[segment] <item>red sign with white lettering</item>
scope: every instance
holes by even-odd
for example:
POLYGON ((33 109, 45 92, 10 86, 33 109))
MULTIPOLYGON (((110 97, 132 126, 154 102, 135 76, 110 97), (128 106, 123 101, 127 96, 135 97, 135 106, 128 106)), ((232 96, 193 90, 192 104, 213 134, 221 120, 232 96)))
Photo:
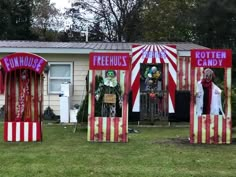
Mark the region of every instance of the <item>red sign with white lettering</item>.
POLYGON ((89 69, 94 70, 129 70, 130 68, 130 60, 129 53, 90 53, 90 56, 89 69))
POLYGON ((47 61, 43 58, 37 55, 29 53, 13 53, 15 54, 8 55, 1 59, 1 62, 3 67, 6 72, 10 72, 17 69, 29 69, 41 74, 44 68, 47 63, 47 61))
POLYGON ((215 68, 219 68, 232 67, 232 51, 229 49, 193 49, 195 50, 191 50, 191 65, 195 67, 204 67, 215 68))

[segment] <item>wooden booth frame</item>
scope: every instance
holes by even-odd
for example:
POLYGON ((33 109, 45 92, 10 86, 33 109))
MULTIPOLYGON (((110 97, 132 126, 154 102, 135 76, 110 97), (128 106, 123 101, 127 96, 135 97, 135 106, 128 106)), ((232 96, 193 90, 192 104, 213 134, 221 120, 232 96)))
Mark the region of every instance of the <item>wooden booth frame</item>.
POLYGON ((230 144, 232 141, 232 121, 231 98, 231 85, 232 79, 231 81, 232 75, 232 51, 227 49, 226 50, 214 49, 203 49, 199 50, 191 50, 191 77, 194 82, 191 83, 191 92, 190 115, 190 143, 200 144, 204 143, 205 144, 230 144), (196 100, 197 82, 201 79, 203 72, 204 68, 224 68, 224 82, 225 104, 224 115, 213 115, 209 114, 197 115, 196 112, 197 107, 196 104, 196 100))
MULTIPOLYGON (((129 53, 90 53, 89 74, 88 112, 88 127, 87 140, 91 142, 128 142, 128 99, 130 75, 130 60, 129 53), (104 117, 95 115, 95 89, 97 72, 100 72, 101 75, 104 76, 106 70, 115 70, 116 74, 117 81, 120 85, 122 93, 122 110, 121 117, 104 117), (120 60, 120 62, 114 62, 111 60, 120 60)), ((105 102, 114 103, 115 95, 106 95, 105 102)))
POLYGON ((41 127, 43 107, 43 70, 47 63, 45 59, 37 55, 29 53, 16 53, 6 56, 1 59, 1 64, 4 68, 5 102, 4 129, 4 140, 10 142, 15 142, 22 141, 26 142, 37 141, 42 141, 42 127, 41 127))

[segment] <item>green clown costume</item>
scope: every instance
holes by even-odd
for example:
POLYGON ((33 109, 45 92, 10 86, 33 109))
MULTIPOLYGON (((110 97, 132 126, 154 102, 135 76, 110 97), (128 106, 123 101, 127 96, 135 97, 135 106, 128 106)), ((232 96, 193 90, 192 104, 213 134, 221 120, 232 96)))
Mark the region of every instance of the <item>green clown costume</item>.
POLYGON ((122 93, 120 85, 117 81, 116 75, 116 71, 112 70, 109 70, 105 72, 105 78, 102 79, 96 91, 95 92, 95 98, 98 103, 99 99, 102 103, 101 108, 101 116, 104 117, 120 117, 121 111, 120 111, 122 104, 122 100, 121 93, 122 93))

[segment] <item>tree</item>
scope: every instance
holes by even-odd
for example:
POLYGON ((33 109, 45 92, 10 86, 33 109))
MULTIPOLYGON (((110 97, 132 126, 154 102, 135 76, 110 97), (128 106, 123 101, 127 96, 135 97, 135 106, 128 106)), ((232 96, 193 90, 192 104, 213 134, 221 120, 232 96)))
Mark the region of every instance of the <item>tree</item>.
MULTIPOLYGON (((71 18, 79 20, 82 24, 86 23, 90 23, 90 26, 92 26, 93 32, 99 31, 100 33, 102 30, 105 40, 112 41, 121 41, 125 40, 125 41, 129 40, 128 34, 130 34, 131 28, 136 27, 129 24, 134 23, 134 19, 135 21, 138 17, 138 13, 142 10, 143 0, 89 0, 91 1, 85 0, 77 0, 72 4, 72 8, 68 11, 73 13, 71 13, 71 18), (94 20, 95 17, 98 20, 94 20), (99 19, 99 24, 98 22, 99 19)), ((80 29, 77 24, 73 23, 73 29, 80 29)))
POLYGON ((56 8, 54 3, 52 4, 51 5, 50 0, 34 0, 32 12, 32 16, 33 22, 32 21, 33 29, 32 27, 33 32, 37 34, 38 35, 40 40, 57 40, 58 36, 57 32, 61 27, 62 29, 62 21, 65 19, 61 19, 62 14, 58 11, 60 10, 56 8))
POLYGON ((45 40, 52 39, 56 38, 57 32, 52 33, 52 29, 58 26, 56 23, 56 16, 59 15, 58 10, 54 6, 54 4, 50 4, 50 0, 0 0, 0 16, 1 14, 0 23, 0 39, 9 40, 29 40, 40 39, 45 40))
POLYGON ((194 30, 196 37, 195 41, 206 46, 214 48, 235 48, 236 44, 236 1, 226 0, 219 1, 217 0, 200 0, 196 1, 196 5, 194 11, 195 16, 193 16, 193 20, 195 24, 194 30))
POLYGON ((1 1, 0 2, 0 13, 1 17, 0 24, 0 38, 3 39, 17 39, 21 40, 34 37, 31 31, 32 17, 32 5, 33 5, 31 0, 3 0, 1 1))
POLYGON ((142 19, 143 27, 143 40, 152 41, 189 41, 192 36, 192 25, 191 21, 190 16, 191 11, 194 0, 161 0, 163 1, 155 0, 151 0, 146 2, 145 7, 145 11, 142 16, 143 20, 142 19))

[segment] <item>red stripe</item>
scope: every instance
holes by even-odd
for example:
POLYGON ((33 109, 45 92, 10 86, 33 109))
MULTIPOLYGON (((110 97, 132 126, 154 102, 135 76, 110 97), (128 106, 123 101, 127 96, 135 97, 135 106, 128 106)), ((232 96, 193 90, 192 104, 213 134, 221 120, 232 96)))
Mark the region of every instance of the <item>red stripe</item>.
POLYGON ((219 140, 219 136, 218 127, 219 126, 218 123, 218 118, 219 120, 218 115, 215 115, 214 118, 214 144, 218 144, 219 140))
MULTIPOLYGON (((123 98, 123 105, 122 103, 123 110, 122 129, 122 142, 127 142, 127 118, 128 120, 127 113, 128 115, 127 110, 128 103, 127 96, 128 98, 129 85, 125 85, 125 92, 123 98)), ((125 74, 125 80, 126 82, 129 78, 129 74, 128 70, 125 74)))
MULTIPOLYGON (((132 71, 133 69, 140 60, 140 59, 142 56, 142 52, 140 52, 140 54, 135 61, 131 61, 133 62, 132 65, 132 71)), ((132 60, 134 56, 141 50, 145 49, 147 47, 142 47, 144 48, 141 48, 138 50, 134 52, 133 51, 135 50, 132 49, 132 60)), ((137 46, 138 47, 141 45, 137 46)))
POLYGON ((14 120, 16 116, 16 110, 15 112, 16 108, 16 85, 17 81, 16 77, 17 79, 16 72, 17 71, 14 71, 14 75, 12 85, 13 83, 13 93, 12 91, 11 95, 12 93, 11 98, 12 96, 11 100, 12 98, 11 112, 13 119, 11 120, 14 120))
POLYGON ((223 118, 222 125, 222 143, 226 143, 226 125, 227 123, 225 118, 223 118))
POLYGON ((14 80, 13 82, 12 79, 12 73, 9 74, 9 78, 10 84, 9 83, 10 87, 10 98, 9 96, 10 102, 10 109, 9 113, 10 117, 10 121, 12 121, 16 118, 12 115, 13 101, 14 103, 12 96, 12 95, 14 92, 13 84, 15 84, 14 80))
POLYGON ((95 71, 91 71, 92 73, 92 79, 91 88, 92 86, 91 91, 92 89, 91 96, 91 108, 90 123, 90 140, 93 141, 94 141, 95 123, 95 98, 94 100, 95 94, 94 96, 95 88, 95 71))
POLYGON ((175 111, 175 98, 176 84, 173 79, 169 71, 168 74, 169 82, 168 80, 169 86, 169 90, 171 101, 172 99, 173 108, 175 111))
MULTIPOLYGON (((194 135, 194 114, 195 116, 194 109, 194 104, 195 104, 194 102, 195 98, 193 92, 194 94, 194 83, 195 82, 191 82, 191 100, 190 105, 191 103, 190 108, 190 143, 194 143, 194 137, 197 135, 194 135)), ((193 81, 195 80, 195 70, 196 69, 192 68, 191 73, 191 77, 193 81)))
POLYGON ((32 125, 33 127, 33 122, 29 122, 28 131, 28 140, 30 143, 33 139, 32 136, 33 138, 32 134, 33 135, 32 131, 33 133, 33 129, 32 125))
POLYGON ((116 117, 114 119, 114 142, 118 142, 118 138, 119 126, 119 122, 120 118, 116 117))
POLYGON ((12 122, 12 141, 15 142, 16 140, 16 122, 12 122))
POLYGON ((37 127, 36 133, 37 141, 40 141, 41 139, 41 123, 40 122, 36 122, 36 129, 37 127))
POLYGON ((20 122, 20 141, 24 141, 24 122, 20 122))
POLYGON ((117 70, 117 82, 120 83, 120 70, 117 70))
POLYGON ((7 141, 8 141, 8 130, 9 122, 4 122, 4 140, 7 141))
POLYGON ((198 116, 198 143, 202 143, 202 116, 198 116))
POLYGON ((99 142, 103 141, 103 118, 99 117, 101 118, 98 118, 98 141, 101 141, 99 142))
POLYGON ((93 117, 89 117, 90 127, 90 140, 93 141, 94 141, 94 123, 95 125, 94 121, 95 123, 95 118, 93 117))
POLYGON ((9 87, 8 83, 9 79, 8 78, 9 74, 6 74, 5 79, 4 77, 5 88, 4 86, 5 90, 5 111, 6 109, 4 116, 4 121, 9 121, 9 114, 7 114, 9 107, 9 99, 8 94, 9 96, 9 89, 8 85, 9 87))
MULTIPOLYGON (((140 86, 140 70, 139 70, 131 87, 132 87, 132 106, 134 106, 135 100, 137 96, 140 86)), ((147 59, 145 58, 143 62, 143 63, 147 63, 147 59)))
POLYGON ((35 71, 34 73, 34 77, 35 75, 34 80, 34 99, 35 97, 34 106, 34 121, 38 121, 38 115, 39 117, 38 112, 38 99, 39 101, 38 94, 39 94, 38 91, 38 76, 35 71))
POLYGON ((111 126, 111 118, 107 118, 107 123, 106 127, 107 125, 106 130, 106 141, 109 142, 110 142, 110 138, 111 128, 110 130, 111 126))
POLYGON ((210 126, 211 122, 210 115, 206 115, 206 143, 209 144, 210 144, 210 126))

